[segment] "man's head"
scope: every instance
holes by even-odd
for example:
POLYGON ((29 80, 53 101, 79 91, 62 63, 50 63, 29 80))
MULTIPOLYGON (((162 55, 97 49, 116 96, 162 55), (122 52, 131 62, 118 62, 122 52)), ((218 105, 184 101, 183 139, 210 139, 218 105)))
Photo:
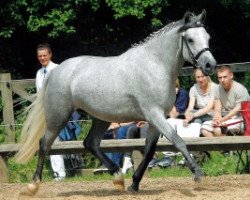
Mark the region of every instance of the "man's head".
POLYGON ((221 66, 218 66, 217 69, 217 75, 219 83, 221 84, 226 91, 229 91, 231 89, 233 81, 233 73, 230 68, 229 66, 225 65, 221 66))
POLYGON ((47 66, 51 60, 52 56, 52 52, 49 44, 47 43, 43 43, 45 44, 39 44, 37 48, 37 57, 39 61, 43 67, 47 67, 47 66))

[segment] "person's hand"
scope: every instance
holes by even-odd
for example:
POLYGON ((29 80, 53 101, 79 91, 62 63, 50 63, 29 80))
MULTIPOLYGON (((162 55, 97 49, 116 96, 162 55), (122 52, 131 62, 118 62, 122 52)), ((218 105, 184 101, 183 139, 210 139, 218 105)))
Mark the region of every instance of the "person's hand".
POLYGON ((222 119, 220 118, 214 118, 212 122, 212 126, 215 127, 219 127, 227 125, 226 124, 220 120, 222 119))
POLYGON ((193 120, 194 116, 192 112, 188 112, 184 114, 186 115, 185 116, 186 120, 188 120, 188 122, 193 120))
POLYGON ((183 122, 183 126, 186 127, 189 125, 189 121, 186 119, 184 119, 183 122))
POLYGON ((146 122, 144 121, 140 121, 138 122, 137 122, 136 126, 140 128, 143 127, 146 122))
POLYGON ((111 124, 108 129, 109 130, 114 130, 120 127, 120 124, 118 123, 111 123, 111 124))

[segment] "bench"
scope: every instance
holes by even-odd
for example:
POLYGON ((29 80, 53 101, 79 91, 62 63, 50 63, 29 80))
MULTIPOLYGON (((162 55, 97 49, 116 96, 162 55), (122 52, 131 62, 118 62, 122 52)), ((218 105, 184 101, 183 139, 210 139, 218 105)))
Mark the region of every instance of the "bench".
MULTIPOLYGON (((225 137, 215 137, 209 138, 205 137, 191 138, 183 138, 186 144, 189 151, 225 151, 246 150, 250 150, 250 137, 244 136, 227 136, 225 137)), ((134 160, 134 166, 137 167, 143 157, 138 156, 138 152, 144 150, 145 144, 145 139, 141 139, 130 139, 114 140, 116 139, 108 140, 102 140, 101 147, 104 152, 124 152, 133 151, 136 155, 136 160, 134 160)), ((51 155, 56 154, 86 153, 88 152, 83 145, 83 141, 67 141, 63 142, 60 142, 53 144, 50 153, 51 155)), ((13 156, 18 149, 18 144, 0 144, 0 169, 7 168, 6 162, 7 158, 13 156)), ((158 142, 156 150, 159 151, 177 151, 175 147, 168 140, 164 138, 160 138, 158 142)), ((7 174, 0 174, 0 178, 3 177, 7 177, 7 174)))

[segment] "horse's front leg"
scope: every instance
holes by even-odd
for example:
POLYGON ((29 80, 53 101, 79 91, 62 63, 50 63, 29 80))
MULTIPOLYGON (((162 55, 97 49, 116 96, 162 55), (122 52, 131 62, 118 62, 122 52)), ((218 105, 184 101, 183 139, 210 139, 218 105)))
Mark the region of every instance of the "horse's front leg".
POLYGON ((151 126, 149 126, 148 135, 147 133, 145 148, 144 154, 144 158, 138 167, 133 175, 133 181, 132 185, 128 188, 128 190, 133 192, 139 190, 139 185, 144 173, 147 168, 149 163, 152 159, 154 155, 158 139, 159 139, 160 133, 156 129, 151 126))
POLYGON ((187 149, 186 145, 184 141, 176 132, 167 121, 165 117, 163 112, 153 112, 151 115, 150 122, 152 125, 171 142, 183 155, 186 159, 188 161, 190 170, 194 173, 194 180, 196 181, 200 181, 202 176, 204 176, 204 175, 201 169, 196 162, 190 155, 190 154, 187 149))
POLYGON ((88 135, 84 141, 84 146, 95 156, 101 161, 103 165, 105 165, 108 169, 110 174, 114 175, 114 179, 113 182, 116 188, 120 190, 124 190, 124 178, 119 166, 118 166, 114 163, 101 151, 100 147, 100 143, 102 139, 104 134, 107 130, 110 124, 110 123, 93 118, 92 122, 92 126, 90 130, 88 135))

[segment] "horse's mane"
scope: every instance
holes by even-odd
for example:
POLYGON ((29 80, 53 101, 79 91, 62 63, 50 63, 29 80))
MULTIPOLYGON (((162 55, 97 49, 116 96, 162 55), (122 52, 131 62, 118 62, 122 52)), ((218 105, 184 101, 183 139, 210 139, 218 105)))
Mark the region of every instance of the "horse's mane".
POLYGON ((174 28, 182 24, 183 22, 183 20, 178 20, 180 21, 175 21, 170 23, 158 30, 152 33, 142 41, 141 41, 138 43, 133 44, 132 47, 132 48, 140 46, 148 42, 154 38, 166 33, 169 31, 170 31, 174 28))
POLYGON ((203 27, 203 25, 195 15, 196 14, 188 12, 189 16, 191 16, 190 19, 190 21, 184 25, 184 23, 183 19, 179 20, 180 21, 175 21, 168 24, 162 28, 157 31, 154 32, 147 37, 142 41, 138 43, 133 44, 132 47, 132 48, 140 46, 148 42, 154 38, 166 33, 170 31, 178 26, 180 26, 180 29, 177 31, 180 32, 187 30, 188 28, 197 27, 203 27))

